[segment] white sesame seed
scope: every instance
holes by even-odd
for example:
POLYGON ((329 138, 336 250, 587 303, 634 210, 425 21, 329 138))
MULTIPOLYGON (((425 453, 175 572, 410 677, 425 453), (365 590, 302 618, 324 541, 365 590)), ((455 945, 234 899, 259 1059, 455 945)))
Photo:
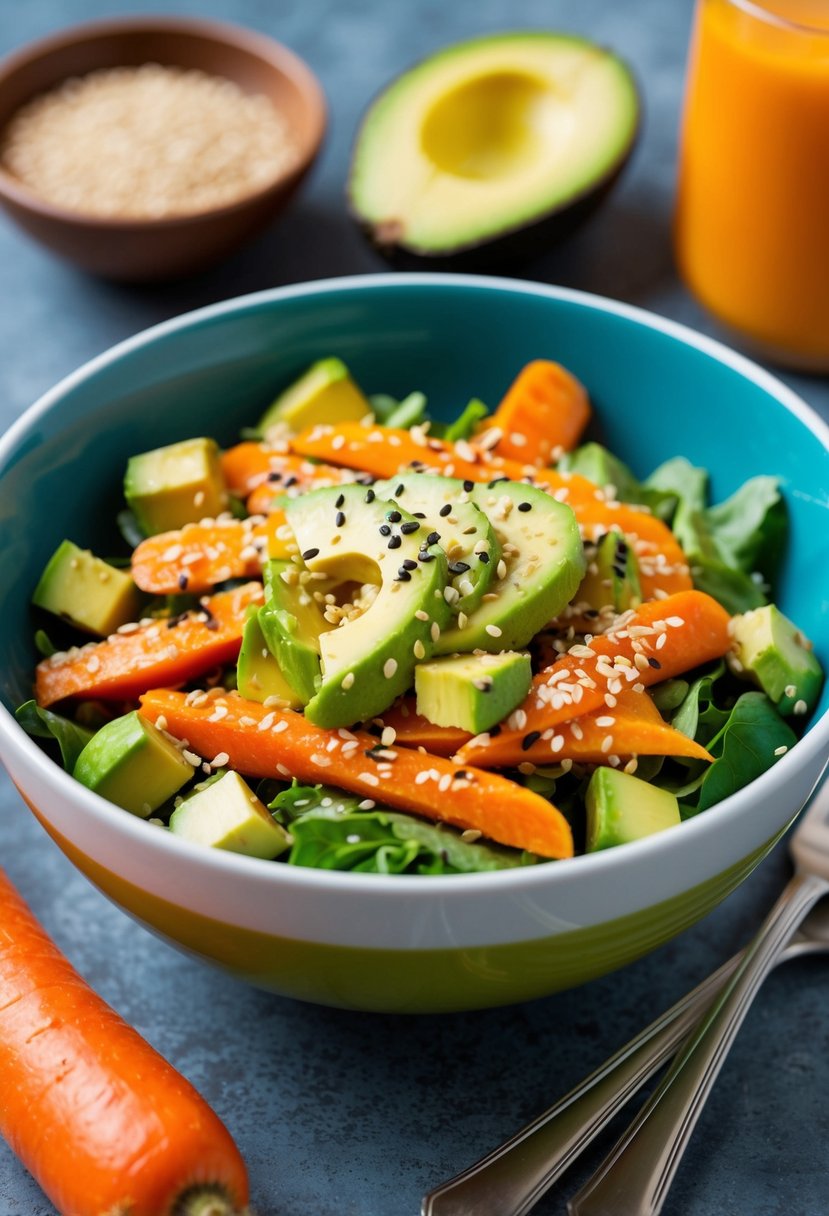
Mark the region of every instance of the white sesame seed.
POLYGON ((191 751, 186 749, 181 752, 183 757, 192 767, 198 767, 202 762, 201 757, 191 751))
POLYGON ((362 772, 358 775, 358 779, 371 786, 376 787, 380 785, 380 780, 375 774, 368 772, 362 772))
POLYGON ((803 715, 807 714, 808 706, 804 699, 798 699, 793 706, 793 713, 796 715, 803 715))
POLYGON ((784 692, 787 697, 792 698, 796 696, 797 690, 796 685, 790 684, 785 687, 784 692))
POLYGON ((497 638, 502 636, 502 629, 496 625, 492 624, 488 624, 485 628, 486 633, 490 636, 497 638))
POLYGON ((601 751, 604 753, 609 753, 613 745, 613 741, 612 736, 606 736, 603 740, 601 744, 601 751))
POLYGON ((425 658, 426 651, 423 643, 419 638, 414 642, 413 651, 415 658, 421 660, 425 658))
POLYGON ((341 688, 348 691, 354 684, 355 680, 355 676, 354 672, 348 672, 343 678, 341 682, 341 688))
POLYGON ((788 747, 786 745, 782 745, 774 749, 774 756, 780 756, 784 754, 788 751, 788 747))
POLYGON ((428 613, 421 609, 420 609, 415 612, 415 618, 423 622, 426 622, 430 620, 428 613))
POLYGON ((389 679, 393 677, 397 670, 398 666, 397 660, 393 658, 388 658, 383 667, 383 674, 386 679, 389 679))

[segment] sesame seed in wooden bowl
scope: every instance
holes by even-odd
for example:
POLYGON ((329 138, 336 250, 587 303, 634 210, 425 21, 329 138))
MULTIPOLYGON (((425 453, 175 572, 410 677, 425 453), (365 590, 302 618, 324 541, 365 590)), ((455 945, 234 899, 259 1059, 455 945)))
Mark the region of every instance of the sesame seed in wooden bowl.
POLYGON ((202 268, 232 252, 278 216, 313 162, 322 141, 326 119, 323 92, 310 70, 293 53, 266 36, 229 25, 190 19, 136 18, 77 26, 19 50, 0 64, 0 204, 30 235, 90 272, 130 281, 178 277, 202 268))

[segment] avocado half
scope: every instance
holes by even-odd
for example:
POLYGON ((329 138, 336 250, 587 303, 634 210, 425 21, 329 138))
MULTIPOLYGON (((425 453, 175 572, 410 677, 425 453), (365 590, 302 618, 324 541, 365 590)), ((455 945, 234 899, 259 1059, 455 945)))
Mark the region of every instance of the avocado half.
POLYGON ((613 185, 633 150, 641 113, 636 86, 630 70, 618 57, 593 43, 571 35, 547 32, 516 32, 481 37, 446 48, 401 75, 376 98, 366 114, 356 138, 349 179, 349 199, 354 216, 377 249, 395 263, 476 269, 539 252, 565 237, 592 212, 613 185))

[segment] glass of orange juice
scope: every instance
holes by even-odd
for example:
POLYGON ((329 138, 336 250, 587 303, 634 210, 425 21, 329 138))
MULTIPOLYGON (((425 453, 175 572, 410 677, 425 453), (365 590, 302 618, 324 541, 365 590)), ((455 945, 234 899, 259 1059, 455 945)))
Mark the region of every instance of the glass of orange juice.
POLYGON ((689 65, 681 145, 675 243, 680 272, 700 301, 765 357, 799 368, 829 371, 829 0, 698 0, 689 65))

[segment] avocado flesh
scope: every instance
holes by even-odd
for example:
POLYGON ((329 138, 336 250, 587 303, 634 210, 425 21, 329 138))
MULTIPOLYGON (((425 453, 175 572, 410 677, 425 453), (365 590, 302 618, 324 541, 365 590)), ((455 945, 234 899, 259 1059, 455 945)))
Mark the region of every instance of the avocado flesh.
POLYGON ((379 591, 366 611, 319 636, 322 682, 305 709, 306 718, 323 727, 345 726, 376 716, 411 687, 416 662, 429 657, 434 651, 434 638, 449 620, 449 607, 444 595, 447 577, 446 559, 441 547, 425 544, 428 531, 419 520, 361 485, 324 488, 290 501, 285 510, 308 569, 358 583, 378 583, 379 591))
POLYGON ((823 670, 808 642, 793 623, 773 603, 734 617, 731 626, 736 656, 742 673, 753 679, 774 703, 781 714, 787 715, 811 712, 817 703, 823 682, 823 670))
POLYGON ((604 535, 597 544, 592 558, 588 558, 587 572, 575 596, 575 602, 596 611, 611 607, 617 614, 641 603, 641 589, 636 555, 621 531, 613 530, 604 535))
POLYGON ((275 698, 289 708, 300 709, 304 703, 284 675, 277 660, 268 648, 256 609, 245 623, 241 648, 237 664, 237 687, 240 694, 247 699, 263 703, 275 698))
POLYGON ((230 770, 219 779, 185 799, 171 815, 169 827, 173 834, 201 845, 268 860, 272 860, 289 847, 290 837, 240 776, 230 770))
POLYGON ((178 529, 189 523, 215 517, 227 508, 228 498, 222 474, 218 446, 211 438, 194 438, 136 455, 129 459, 124 480, 124 492, 127 503, 143 533, 148 536, 178 529))
POLYGON ((638 103, 635 85, 627 68, 609 52, 576 37, 545 33, 520 33, 485 37, 453 46, 427 59, 395 80, 370 108, 357 137, 350 177, 350 196, 355 215, 381 249, 439 257, 478 247, 577 207, 613 180, 630 153, 638 125, 638 103))
POLYGON ((435 650, 435 654, 448 654, 478 649, 493 652, 521 649, 571 601, 585 573, 584 551, 574 513, 571 508, 535 487, 515 482, 499 482, 493 486, 475 485, 469 496, 489 518, 501 546, 503 556, 490 591, 494 598, 486 600, 471 614, 463 628, 456 625, 442 633, 435 650))
POLYGON ((111 721, 101 728, 86 745, 78 758, 73 771, 75 779, 111 802, 145 819, 184 785, 193 775, 193 768, 177 749, 155 725, 133 712, 111 721))
POLYGON ((32 596, 32 604, 63 618, 79 629, 101 637, 107 636, 123 625, 138 619, 142 600, 129 572, 118 569, 65 539, 50 558, 32 596))
POLYGON ((586 795, 587 830, 586 847, 588 853, 637 840, 678 824, 681 820, 677 798, 671 793, 634 776, 603 765, 595 770, 590 780, 586 795))
POLYGON ((530 688, 532 677, 530 658, 524 653, 507 652, 497 655, 487 654, 446 657, 419 664, 415 670, 415 689, 417 700, 417 712, 436 725, 459 728, 475 734, 486 731, 511 713, 524 699, 530 688))
POLYGON ((274 657, 286 681, 301 704, 308 704, 321 684, 320 635, 332 628, 313 596, 313 590, 318 584, 314 582, 302 583, 299 579, 304 572, 293 561, 273 560, 268 562, 265 571, 265 603, 259 611, 259 623, 267 646, 274 657))
POLYGON ((299 432, 309 426, 359 420, 372 413, 368 400, 354 382, 345 364, 337 358, 331 357, 317 362, 276 398, 260 420, 258 430, 263 433, 280 424, 285 424, 291 431, 299 432))
POLYGON ((410 474, 375 483, 374 489, 379 497, 390 499, 404 506, 410 513, 425 514, 424 526, 429 534, 436 532, 449 561, 449 583, 459 595, 450 606, 455 614, 469 613, 478 606, 493 580, 501 552, 497 537, 487 517, 469 497, 461 481, 427 474, 410 474), (448 505, 453 509, 447 514, 440 514, 448 505), (452 566, 460 569, 460 573, 452 574, 452 566))

